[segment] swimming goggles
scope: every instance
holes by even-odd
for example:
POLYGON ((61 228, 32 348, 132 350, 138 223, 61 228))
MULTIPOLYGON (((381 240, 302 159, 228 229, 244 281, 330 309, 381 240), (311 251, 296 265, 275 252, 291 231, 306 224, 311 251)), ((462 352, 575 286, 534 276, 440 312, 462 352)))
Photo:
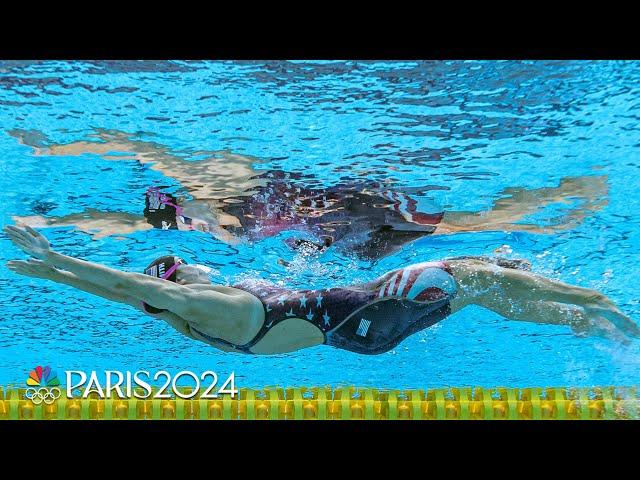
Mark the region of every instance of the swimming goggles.
POLYGON ((187 225, 193 229, 192 222, 193 224, 193 219, 184 215, 184 208, 172 202, 170 198, 159 190, 158 187, 149 187, 147 190, 147 195, 155 195, 161 204, 170 206, 174 208, 176 213, 176 218, 180 220, 183 224, 187 225))
MULTIPOLYGON (((177 270, 178 266, 185 262, 181 259, 176 262, 168 269, 165 272, 160 278, 162 280, 168 280, 171 276, 177 270)), ((144 311, 148 313, 153 313, 147 310, 148 304, 141 300, 141 304, 144 311)), ((159 313, 167 309, 158 309, 155 313, 159 313)))

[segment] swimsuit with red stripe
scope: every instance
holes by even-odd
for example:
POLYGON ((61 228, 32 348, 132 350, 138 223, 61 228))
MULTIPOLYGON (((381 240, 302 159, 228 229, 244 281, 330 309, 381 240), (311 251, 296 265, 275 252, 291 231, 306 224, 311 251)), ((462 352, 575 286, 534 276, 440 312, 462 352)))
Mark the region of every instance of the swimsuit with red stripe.
POLYGON ((292 290, 257 280, 245 281, 233 286, 249 292, 261 300, 265 310, 265 322, 255 338, 245 345, 234 345, 221 339, 213 338, 196 330, 205 340, 232 347, 246 353, 251 353, 251 347, 258 343, 274 325, 291 318, 298 318, 312 323, 322 331, 325 337, 325 344, 362 354, 378 354, 391 350, 405 338, 438 322, 450 314, 450 301, 456 293, 456 284, 445 262, 426 262, 393 271, 367 284, 321 290, 292 290))

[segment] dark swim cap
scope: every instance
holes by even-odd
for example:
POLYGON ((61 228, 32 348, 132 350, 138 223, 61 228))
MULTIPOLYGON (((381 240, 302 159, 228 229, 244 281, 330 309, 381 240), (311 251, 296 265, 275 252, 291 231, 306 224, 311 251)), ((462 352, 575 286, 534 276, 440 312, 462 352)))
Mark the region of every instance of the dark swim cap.
POLYGON ((177 200, 173 195, 162 193, 157 187, 150 187, 147 191, 145 197, 145 207, 143 214, 149 224, 158 229, 177 229, 177 222, 176 218, 179 213, 177 208, 177 200))
MULTIPOLYGON (((160 257, 147 266, 144 271, 144 274, 156 277, 165 280, 176 282, 176 276, 177 266, 181 264, 187 264, 184 260, 176 256, 169 255, 160 257)), ((142 302, 143 309, 148 313, 156 314, 167 310, 165 309, 159 309, 151 306, 144 302, 142 302)))

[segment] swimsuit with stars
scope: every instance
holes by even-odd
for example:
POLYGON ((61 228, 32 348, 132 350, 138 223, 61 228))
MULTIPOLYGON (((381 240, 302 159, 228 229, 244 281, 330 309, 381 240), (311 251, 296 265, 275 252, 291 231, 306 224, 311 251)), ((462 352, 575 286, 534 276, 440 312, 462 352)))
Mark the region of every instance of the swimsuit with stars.
POLYGON ((219 338, 215 338, 191 328, 210 343, 225 345, 243 353, 252 353, 251 348, 264 338, 268 331, 279 323, 291 318, 295 318, 310 322, 323 332, 326 345, 362 354, 379 354, 389 351, 410 335, 429 327, 451 314, 450 301, 456 293, 456 285, 446 262, 424 262, 393 271, 369 283, 355 286, 316 290, 292 290, 259 280, 247 280, 233 286, 258 296, 264 306, 265 320, 260 330, 251 341, 243 345, 236 345, 219 338))

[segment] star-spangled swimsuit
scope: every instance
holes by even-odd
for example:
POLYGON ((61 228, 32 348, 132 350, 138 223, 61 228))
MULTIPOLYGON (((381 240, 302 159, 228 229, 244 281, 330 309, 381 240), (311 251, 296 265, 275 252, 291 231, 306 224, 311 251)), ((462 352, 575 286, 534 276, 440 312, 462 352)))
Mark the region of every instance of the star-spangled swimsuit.
POLYGON ((257 296, 263 304, 265 313, 263 326, 251 341, 243 345, 237 345, 222 339, 212 337, 191 327, 193 331, 213 344, 223 345, 251 355, 251 348, 264 338, 268 331, 279 323, 290 318, 306 320, 321 330, 325 336, 324 344, 362 354, 379 354, 391 350, 407 337, 440 321, 451 313, 450 300, 455 296, 457 288, 448 265, 444 262, 425 262, 390 272, 374 281, 356 286, 315 290, 292 290, 259 280, 247 280, 233 286, 257 296))

